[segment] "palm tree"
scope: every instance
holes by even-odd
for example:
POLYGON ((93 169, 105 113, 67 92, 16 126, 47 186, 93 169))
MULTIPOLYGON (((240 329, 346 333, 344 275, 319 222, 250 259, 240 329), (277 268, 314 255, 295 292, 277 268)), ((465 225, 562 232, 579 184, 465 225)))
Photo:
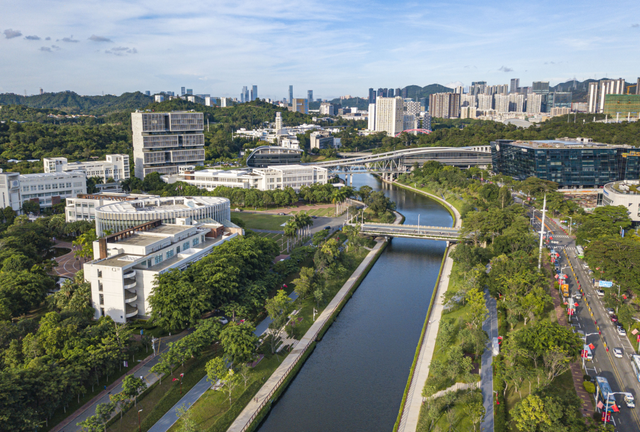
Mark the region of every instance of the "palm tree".
POLYGON ((310 234, 308 230, 309 226, 313 225, 313 219, 306 213, 300 213, 295 216, 296 224, 296 225, 299 229, 303 230, 303 236, 307 236, 310 234))
POLYGON ((287 239, 287 251, 289 251, 290 247, 289 243, 291 238, 295 236, 297 231, 297 227, 295 223, 295 218, 293 219, 289 219, 286 223, 284 227, 284 234, 287 239))

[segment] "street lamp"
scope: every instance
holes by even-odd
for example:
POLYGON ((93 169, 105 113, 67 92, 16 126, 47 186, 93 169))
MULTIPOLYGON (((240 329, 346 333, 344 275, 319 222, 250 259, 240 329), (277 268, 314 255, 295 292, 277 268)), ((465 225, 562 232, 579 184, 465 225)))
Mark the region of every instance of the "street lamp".
POLYGON ((139 428, 139 432, 141 432, 141 428, 140 413, 141 411, 142 413, 143 409, 139 409, 138 412, 138 416, 139 428))

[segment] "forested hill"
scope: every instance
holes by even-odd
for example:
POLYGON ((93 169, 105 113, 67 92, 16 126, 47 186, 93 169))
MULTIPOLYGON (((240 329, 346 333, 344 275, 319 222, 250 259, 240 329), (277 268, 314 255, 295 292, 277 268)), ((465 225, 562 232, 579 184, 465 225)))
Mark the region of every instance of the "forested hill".
POLYGON ((119 96, 112 95, 98 96, 82 96, 70 91, 55 93, 45 93, 41 95, 23 96, 11 93, 0 94, 0 105, 22 105, 33 108, 55 109, 71 114, 89 114, 100 115, 123 110, 133 110, 143 108, 153 101, 153 98, 144 94, 139 92, 129 93, 124 93, 119 96))

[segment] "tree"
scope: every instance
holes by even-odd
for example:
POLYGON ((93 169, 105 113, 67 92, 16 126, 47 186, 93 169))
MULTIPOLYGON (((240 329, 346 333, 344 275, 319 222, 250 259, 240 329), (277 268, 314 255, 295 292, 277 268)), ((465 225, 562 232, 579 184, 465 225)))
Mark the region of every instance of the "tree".
POLYGON ((313 267, 302 267, 299 273, 299 277, 291 282, 296 285, 294 291, 304 300, 308 295, 314 291, 315 279, 315 272, 313 267))
POLYGON ((180 421, 179 432, 197 432, 197 425, 195 420, 192 415, 192 412, 188 409, 192 406, 184 404, 177 409, 177 415, 180 421))
POLYGON ((251 367, 246 363, 242 363, 237 369, 237 373, 238 375, 242 380, 244 384, 244 389, 246 389, 247 385, 248 382, 251 377, 251 367))
POLYGON ((535 432, 540 424, 550 424, 550 419, 546 412, 543 400, 538 396, 530 394, 516 405, 513 411, 513 418, 520 431, 524 431, 535 432))
POLYGON ((255 354, 257 343, 257 338, 254 333, 255 327, 247 323, 242 324, 230 323, 224 327, 220 333, 220 342, 226 355, 230 356, 232 363, 235 364, 251 360, 255 354))
POLYGON ((107 423, 111 418, 114 412, 116 407, 114 403, 109 402, 107 403, 101 403, 96 406, 96 412, 95 416, 97 423, 101 424, 106 432, 107 423))
POLYGON ((129 400, 134 398, 134 405, 137 406, 137 397, 147 386, 146 382, 142 378, 137 378, 132 374, 125 377, 122 382, 122 392, 129 400))
POLYGON ((77 248, 74 252, 74 256, 80 258, 87 260, 88 259, 93 259, 93 243, 97 238, 96 233, 94 229, 81 235, 78 239, 73 241, 73 247, 77 248))
POLYGON ((271 332, 271 347, 272 353, 275 353, 280 339, 280 336, 288 320, 288 316, 291 310, 291 305, 292 301, 290 297, 289 298, 283 290, 278 290, 277 295, 267 301, 265 307, 269 316, 272 321, 269 325, 271 332))
POLYGON ((22 210, 24 214, 31 214, 29 213, 36 214, 36 215, 40 213, 40 207, 39 202, 31 200, 27 200, 29 201, 24 201, 22 206, 22 210))
POLYGON ((483 293, 474 287, 467 292, 466 297, 468 303, 470 307, 470 321, 475 329, 481 328, 482 324, 486 318, 488 313, 488 309, 486 306, 484 297, 483 293))
POLYGON ((592 241, 601 237, 620 235, 621 230, 625 230, 631 227, 632 223, 627 210, 626 206, 604 206, 598 207, 590 214, 580 217, 581 224, 578 228, 576 233, 577 243, 582 244, 586 244, 587 240, 592 241))
POLYGON ((80 270, 74 277, 72 281, 66 280, 57 292, 47 298, 50 306, 62 312, 68 312, 75 313, 84 318, 91 319, 95 313, 91 301, 91 288, 90 283, 84 281, 83 270, 80 270))

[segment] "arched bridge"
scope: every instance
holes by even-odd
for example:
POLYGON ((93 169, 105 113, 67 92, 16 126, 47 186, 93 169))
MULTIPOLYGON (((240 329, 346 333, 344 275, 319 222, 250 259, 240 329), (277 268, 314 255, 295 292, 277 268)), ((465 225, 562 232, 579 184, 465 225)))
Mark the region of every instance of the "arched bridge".
POLYGON ((451 242, 457 242, 460 234, 458 228, 451 228, 417 225, 402 225, 378 223, 365 223, 360 225, 362 234, 373 236, 387 236, 392 237, 415 238, 434 240, 443 240, 451 242))
MULTIPOLYGON (((413 148, 375 154, 358 154, 358 156, 310 164, 325 168, 334 173, 344 173, 348 174, 359 173, 407 173, 415 163, 422 164, 428 161, 436 161, 448 165, 464 167, 480 165, 485 166, 491 164, 491 151, 489 146, 474 146, 472 147, 427 147, 413 148)), ((342 153, 343 156, 348 154, 342 153)))

